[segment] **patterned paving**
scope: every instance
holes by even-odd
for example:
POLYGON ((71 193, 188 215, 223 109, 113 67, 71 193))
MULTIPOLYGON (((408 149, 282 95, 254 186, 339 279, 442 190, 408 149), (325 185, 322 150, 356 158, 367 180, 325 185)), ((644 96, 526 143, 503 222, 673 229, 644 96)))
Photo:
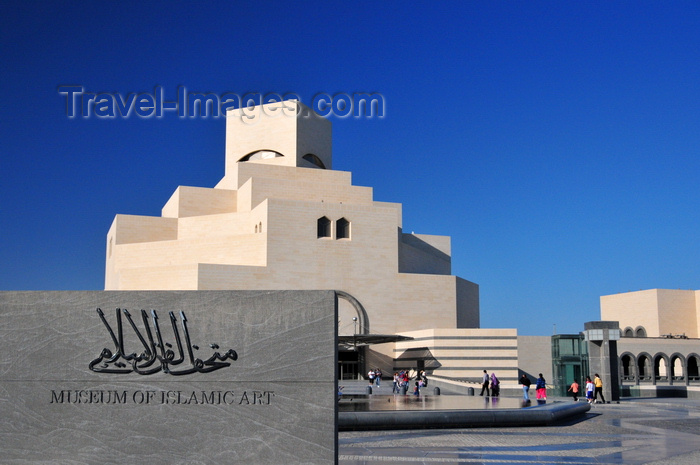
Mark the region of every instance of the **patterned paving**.
POLYGON ((624 402, 620 404, 596 405, 586 416, 563 425, 525 428, 490 428, 442 430, 359 432, 344 432, 339 435, 339 465, 404 464, 489 464, 506 463, 577 464, 699 464, 700 457, 700 402, 687 400, 662 402, 624 402))

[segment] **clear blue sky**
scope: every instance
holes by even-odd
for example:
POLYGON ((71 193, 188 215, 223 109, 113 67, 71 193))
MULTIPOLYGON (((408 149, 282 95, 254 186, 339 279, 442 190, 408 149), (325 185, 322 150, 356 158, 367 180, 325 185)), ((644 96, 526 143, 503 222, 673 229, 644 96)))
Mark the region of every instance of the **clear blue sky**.
POLYGON ((224 119, 181 119, 171 113, 161 118, 69 119, 58 85, 79 85, 91 92, 150 92, 159 84, 173 100, 178 86, 201 92, 296 92, 306 103, 318 92, 379 92, 384 96, 387 110, 384 119, 334 119, 334 168, 353 172, 354 184, 374 187, 375 200, 403 203, 405 231, 452 236, 453 273, 480 285, 482 327, 517 327, 520 334, 533 335, 580 331, 584 322, 599 318, 599 295, 651 288, 700 289, 700 200, 700 4, 696 2, 595 1, 591 2, 346 2, 53 2, 5 2, 0 13, 0 213, 0 288, 7 290, 58 289, 99 289, 103 288, 105 237, 115 213, 156 215, 178 185, 212 187, 224 174, 224 119))

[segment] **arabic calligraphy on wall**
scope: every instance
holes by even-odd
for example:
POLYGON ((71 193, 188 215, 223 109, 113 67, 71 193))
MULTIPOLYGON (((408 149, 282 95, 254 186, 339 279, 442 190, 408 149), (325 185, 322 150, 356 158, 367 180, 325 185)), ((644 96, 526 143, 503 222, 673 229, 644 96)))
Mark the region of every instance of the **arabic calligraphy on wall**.
POLYGON ((180 324, 172 311, 168 312, 175 344, 165 341, 156 310, 150 310, 150 319, 147 310, 140 310, 144 329, 139 329, 127 309, 116 308, 116 333, 106 319, 103 311, 98 307, 96 310, 114 345, 114 350, 105 347, 99 357, 89 362, 89 369, 95 372, 117 374, 137 373, 143 376, 161 372, 176 376, 197 373, 209 373, 232 365, 227 360, 235 361, 239 358, 236 350, 230 349, 222 355, 217 350, 219 345, 211 342, 210 347, 216 351, 206 359, 195 356, 195 350, 199 350, 199 346, 192 343, 188 329, 186 315, 180 310, 180 324), (140 346, 134 351, 130 351, 125 347, 124 330, 122 314, 139 341, 140 346), (180 332, 181 327, 184 344, 180 332))

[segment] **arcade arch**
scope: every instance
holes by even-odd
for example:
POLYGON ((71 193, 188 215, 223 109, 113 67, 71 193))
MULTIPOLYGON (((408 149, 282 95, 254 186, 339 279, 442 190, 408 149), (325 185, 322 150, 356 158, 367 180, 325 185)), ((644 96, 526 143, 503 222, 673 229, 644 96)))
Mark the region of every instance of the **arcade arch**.
POLYGON ((687 355, 674 351, 670 356, 662 352, 652 355, 647 352, 634 353, 627 351, 619 355, 619 375, 621 384, 683 385, 700 384, 700 355, 696 353, 691 353, 687 355))

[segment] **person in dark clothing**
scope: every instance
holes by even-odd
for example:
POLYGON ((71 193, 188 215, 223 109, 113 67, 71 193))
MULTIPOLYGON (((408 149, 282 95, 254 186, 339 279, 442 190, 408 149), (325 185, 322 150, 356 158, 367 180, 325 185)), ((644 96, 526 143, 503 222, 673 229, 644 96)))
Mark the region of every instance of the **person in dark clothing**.
POLYGON ((529 391, 531 384, 531 382, 529 378, 524 374, 520 378, 519 382, 523 387, 523 396, 524 400, 529 402, 530 400, 529 395, 529 391))
POLYGON ((491 381, 491 393, 493 397, 498 397, 500 392, 500 382, 494 372, 492 372, 490 377, 491 381))

